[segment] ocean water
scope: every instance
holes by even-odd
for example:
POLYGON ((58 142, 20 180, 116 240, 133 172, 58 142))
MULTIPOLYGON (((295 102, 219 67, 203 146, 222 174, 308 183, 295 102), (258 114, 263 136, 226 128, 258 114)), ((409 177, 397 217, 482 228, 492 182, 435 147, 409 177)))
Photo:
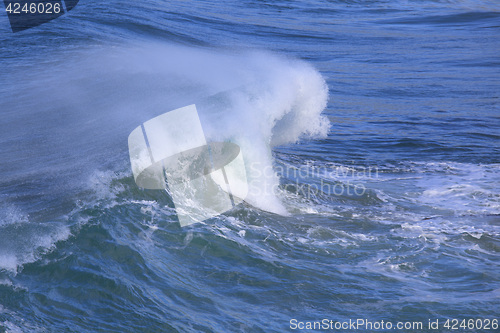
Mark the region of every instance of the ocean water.
POLYGON ((439 0, 151 1, 81 1, 68 15, 20 33, 11 33, 6 14, 0 16, 0 332, 257 332, 328 331, 318 326, 308 330, 307 323, 325 320, 340 324, 358 320, 393 323, 392 329, 365 326, 328 330, 342 332, 396 332, 499 331, 492 322, 500 319, 500 7, 494 0, 439 0), (150 118, 223 92, 229 95, 230 102, 200 114, 208 141, 237 141, 248 162, 259 164, 262 172, 251 180, 254 190, 246 202, 217 217, 181 229, 168 191, 139 189, 133 179, 126 140, 133 129, 150 118), (446 320, 474 319, 473 327, 445 327, 446 320), (423 325, 397 329, 397 322, 423 325), (490 329, 477 329, 488 320, 490 329), (439 320, 436 330, 427 324, 439 320))

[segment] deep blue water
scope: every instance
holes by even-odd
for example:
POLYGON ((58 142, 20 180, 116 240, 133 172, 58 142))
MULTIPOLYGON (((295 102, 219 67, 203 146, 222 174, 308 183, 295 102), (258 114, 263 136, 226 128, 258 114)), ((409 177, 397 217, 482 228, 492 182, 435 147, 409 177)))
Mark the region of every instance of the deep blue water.
MULTIPOLYGON (((378 331, 425 332, 458 331, 444 328, 446 319, 500 319, 500 5, 494 0, 350 1, 112 1, 100 2, 81 0, 77 7, 59 19, 19 33, 11 33, 6 15, 0 15, 0 326, 0 332, 292 332, 291 321, 345 321, 363 319, 374 322, 423 322, 423 329, 378 331), (201 112, 208 140, 237 140, 247 160, 275 171, 255 180, 257 195, 223 215, 181 229, 169 192, 139 189, 133 180, 126 138, 135 127, 159 114, 241 86, 247 87, 232 97, 235 104, 201 112), (440 328, 431 331, 427 325, 439 318, 440 328), (265 191, 273 184, 276 192, 265 191)), ((362 326, 356 332, 376 331, 362 326)))

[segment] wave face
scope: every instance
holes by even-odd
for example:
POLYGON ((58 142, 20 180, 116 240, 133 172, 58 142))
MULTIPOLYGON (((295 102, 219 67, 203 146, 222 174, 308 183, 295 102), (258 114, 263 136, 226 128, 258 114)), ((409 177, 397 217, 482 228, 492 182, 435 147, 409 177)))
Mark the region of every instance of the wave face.
POLYGON ((495 1, 444 0, 408 1, 173 1, 111 1, 101 4, 83 0, 66 16, 14 35, 5 19, 0 25, 0 290, 0 332, 281 332, 290 329, 290 319, 347 321, 356 319, 422 322, 425 328, 429 320, 498 318, 500 230, 500 125, 498 97, 498 7, 495 1), (172 199, 167 191, 139 189, 133 181, 126 138, 135 127, 165 112, 195 103, 208 142, 237 142, 246 161, 250 192, 246 202, 219 216, 181 229, 172 199))

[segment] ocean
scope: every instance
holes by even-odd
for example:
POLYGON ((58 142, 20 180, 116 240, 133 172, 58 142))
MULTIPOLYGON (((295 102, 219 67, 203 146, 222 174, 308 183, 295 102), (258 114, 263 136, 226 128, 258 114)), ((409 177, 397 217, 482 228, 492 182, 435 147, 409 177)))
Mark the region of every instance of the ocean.
POLYGON ((7 15, 0 14, 0 332, 456 332, 499 332, 500 302, 500 4, 493 0, 386 0, 104 1, 81 0, 69 13, 36 27, 12 33, 7 15), (245 201, 219 215, 182 227, 171 191, 139 188, 133 178, 127 138, 134 129, 155 116, 214 97, 213 108, 198 109, 207 142, 237 142, 247 165, 258 165, 248 179, 251 190, 245 201))

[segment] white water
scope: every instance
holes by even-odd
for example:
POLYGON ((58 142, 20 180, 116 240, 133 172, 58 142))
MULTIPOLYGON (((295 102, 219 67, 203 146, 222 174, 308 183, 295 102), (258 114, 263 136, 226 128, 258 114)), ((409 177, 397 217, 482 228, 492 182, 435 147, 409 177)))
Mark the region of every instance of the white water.
MULTIPOLYGON (((108 170, 131 173, 127 151, 127 137, 132 130, 143 122, 173 109, 198 102, 211 95, 226 91, 224 102, 230 101, 231 105, 221 105, 199 111, 207 141, 233 141, 240 145, 246 163, 253 167, 248 170, 250 191, 247 201, 258 208, 282 214, 288 213, 272 190, 278 186, 278 177, 271 172, 256 174, 251 172, 254 168, 272 170, 271 147, 307 138, 326 136, 330 125, 326 117, 320 115, 327 102, 327 86, 319 73, 305 62, 255 50, 235 51, 191 48, 159 43, 143 42, 125 47, 109 47, 80 51, 78 56, 64 53, 54 54, 53 59, 41 59, 43 66, 34 62, 24 68, 14 68, 0 74, 0 80, 10 83, 9 91, 22 91, 23 97, 8 93, 0 102, 0 107, 7 115, 0 144, 7 148, 3 157, 5 181, 13 184, 11 192, 14 197, 24 184, 32 184, 24 197, 20 195, 21 207, 42 206, 56 220, 63 220, 67 211, 59 202, 64 199, 74 203, 83 191, 93 190, 95 196, 102 196, 102 188, 95 187, 95 175, 108 170), (39 204, 46 199, 47 205, 39 204)), ((35 224, 48 222, 30 217, 30 213, 6 213, 1 216, 0 226, 5 229, 22 223, 28 225, 24 234, 12 235, 14 244, 10 249, 0 247, 0 268, 12 271, 24 263, 31 262, 57 242, 68 237, 69 229, 55 225, 35 228, 35 224)), ((4 207, 12 204, 0 201, 4 207)))

